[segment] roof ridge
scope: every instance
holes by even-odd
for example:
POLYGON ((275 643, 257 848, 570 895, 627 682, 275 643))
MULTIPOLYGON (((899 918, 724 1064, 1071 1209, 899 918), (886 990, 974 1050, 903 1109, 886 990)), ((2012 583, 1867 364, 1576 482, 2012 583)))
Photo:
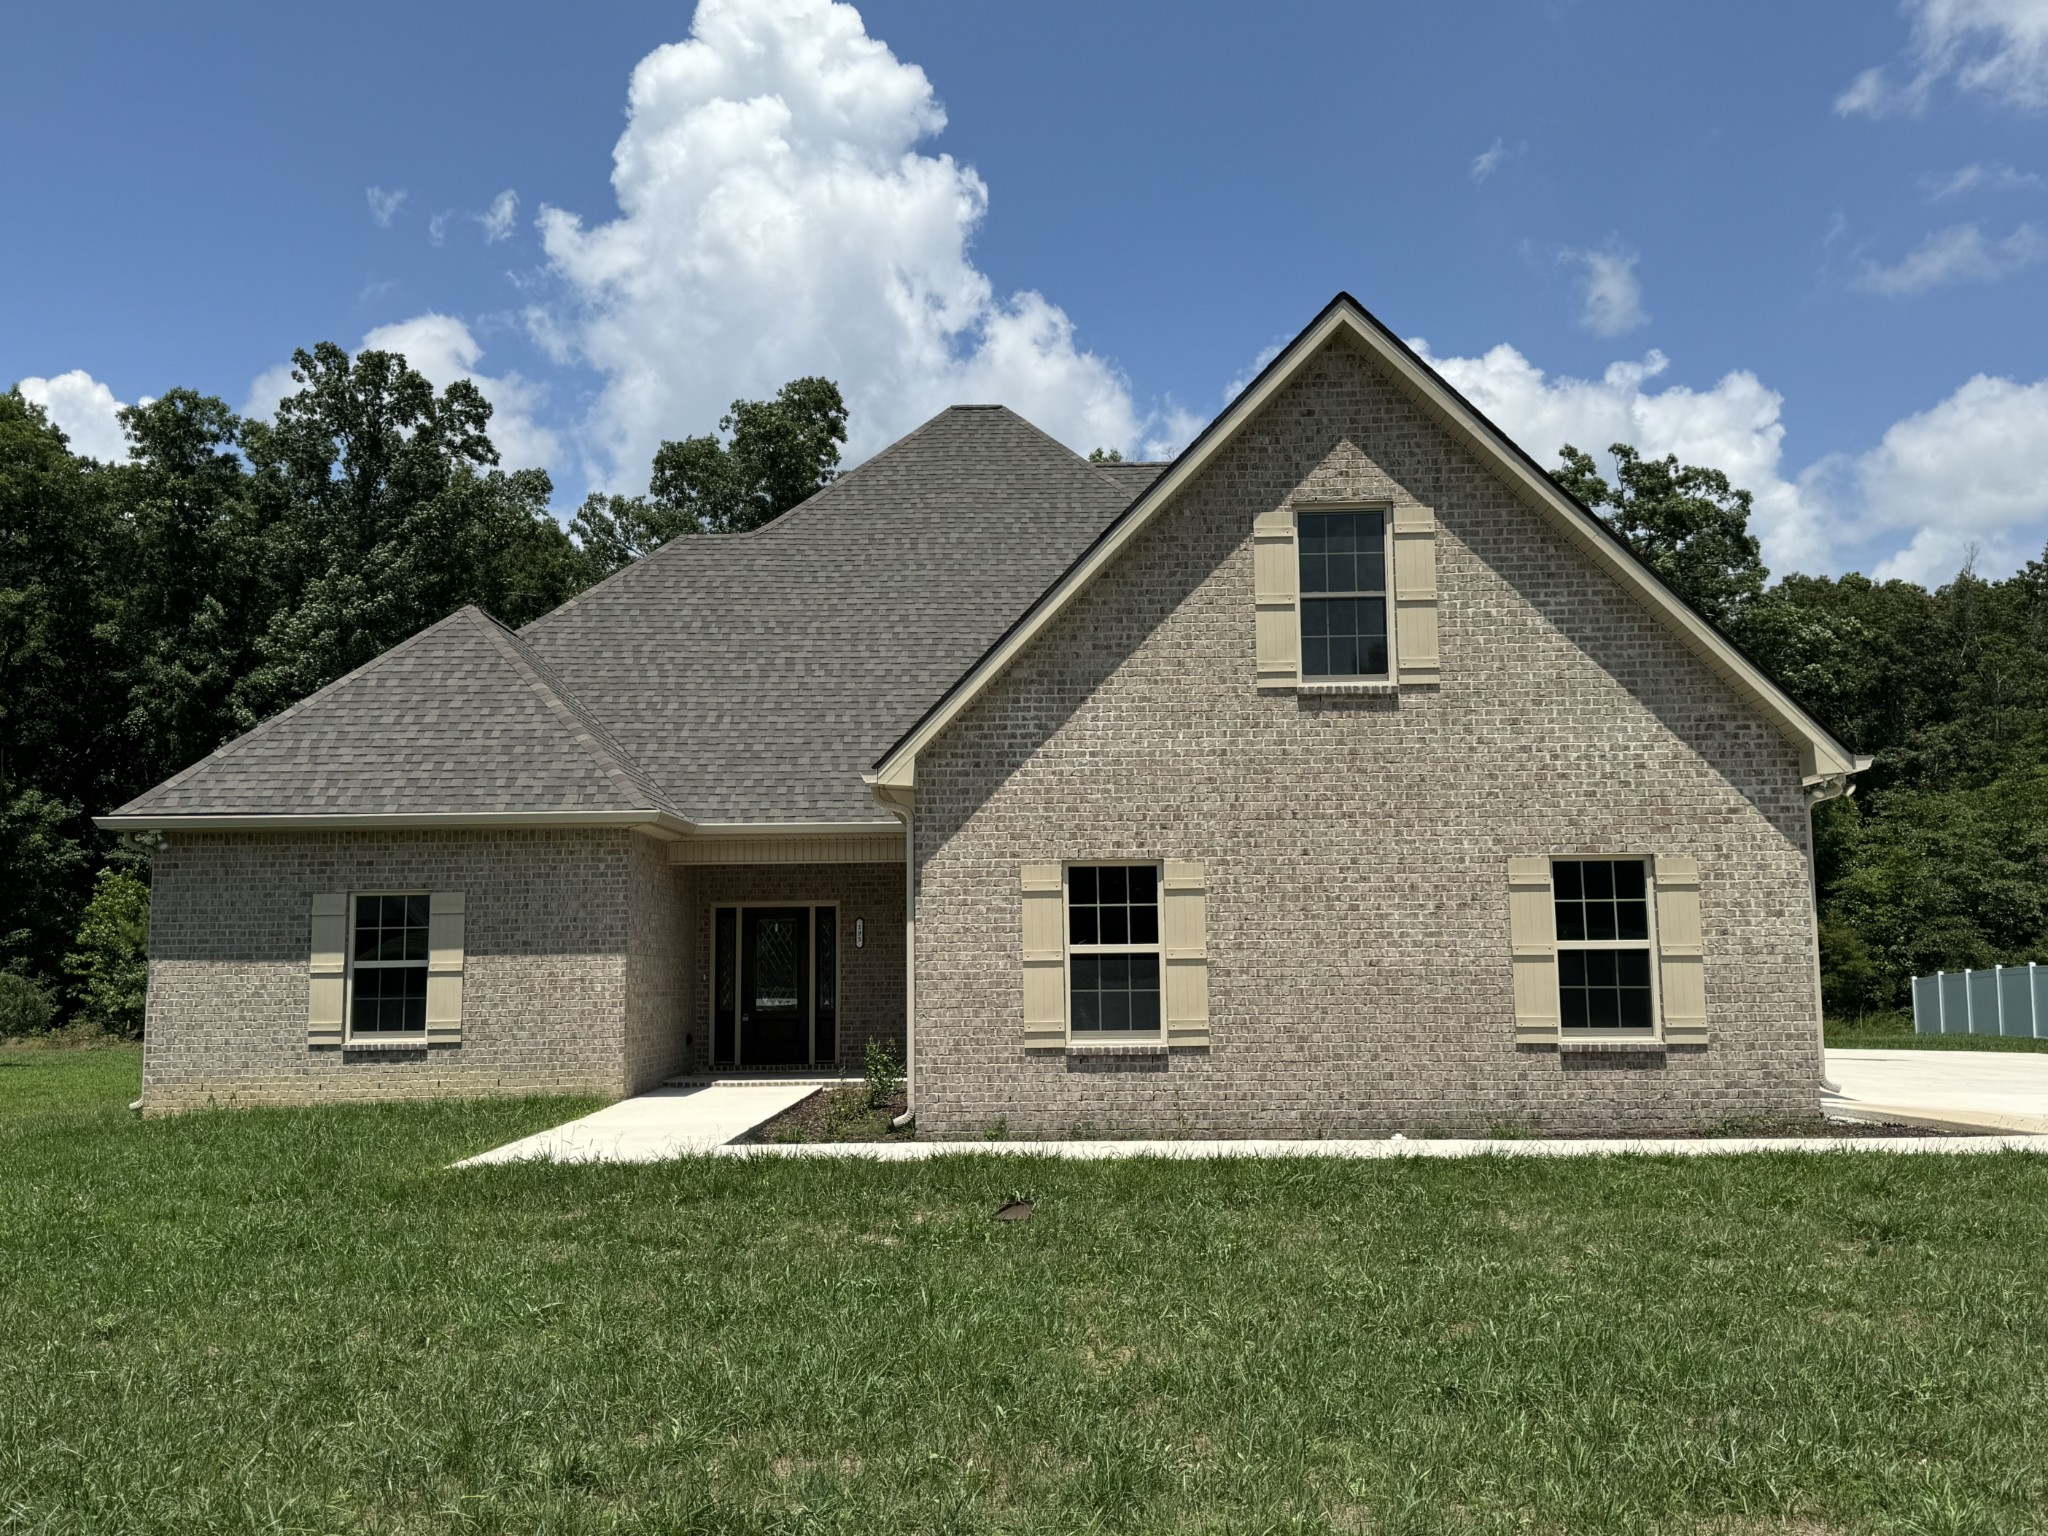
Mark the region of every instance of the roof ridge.
POLYGON ((609 732, 574 696, 546 664, 514 632, 472 604, 459 611, 473 616, 491 645, 622 794, 631 802, 652 801, 651 809, 675 810, 652 778, 609 736, 609 732))
POLYGON ((133 797, 109 814, 121 814, 131 807, 175 788, 220 756, 265 736, 324 697, 384 663, 393 660, 476 606, 466 604, 356 667, 259 722, 248 730, 222 743, 172 776, 133 797))

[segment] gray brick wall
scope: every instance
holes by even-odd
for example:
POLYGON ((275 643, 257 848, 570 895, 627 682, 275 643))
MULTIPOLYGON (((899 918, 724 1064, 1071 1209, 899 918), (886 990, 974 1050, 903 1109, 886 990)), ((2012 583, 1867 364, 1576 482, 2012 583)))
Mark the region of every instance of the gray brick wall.
POLYGON ((904 1048, 905 944, 904 868, 900 862, 868 864, 705 866, 690 870, 689 909, 693 979, 688 1003, 693 1064, 709 1064, 712 911, 722 904, 838 904, 840 959, 840 1062, 853 1071, 861 1070, 868 1038, 882 1039, 904 1048), (865 924, 865 947, 854 947, 855 919, 865 924))
POLYGON ((1013 1131, 1326 1135, 1519 1125, 1571 1130, 1686 1128, 1740 1117, 1812 1114, 1820 1069, 1803 802, 1796 751, 1700 661, 1362 357, 1345 346, 1319 357, 917 763, 919 1126, 936 1135, 971 1135, 1000 1119, 1013 1131), (1516 1049, 1513 1039, 1505 860, 1519 854, 1695 854, 1701 870, 1711 1045, 1658 1057, 1516 1049), (1212 1047, 1205 1052, 1103 1058, 1021 1048, 1018 874, 1025 860, 1200 858, 1207 865, 1212 1047), (1255 514, 1305 495, 1411 499, 1436 510, 1443 684, 1387 699, 1316 700, 1256 691, 1250 535, 1255 514))
POLYGON ((662 1066, 660 1013, 676 1004, 657 974, 680 951, 680 900, 667 917, 652 896, 663 884, 680 895, 673 873, 655 864, 660 849, 624 830, 309 834, 172 834, 155 861, 143 1097, 148 1112, 205 1105, 542 1092, 624 1093, 662 1066), (315 891, 452 890, 466 897, 463 1034, 459 1045, 377 1052, 307 1047, 306 1033, 310 897, 315 891), (626 1051, 628 1011, 635 1020, 635 1050, 626 1051))
POLYGON ((627 846, 627 869, 629 888, 626 970, 625 1089, 632 1093, 657 1084, 686 1067, 688 1056, 685 1010, 688 974, 687 915, 684 870, 668 863, 668 845, 637 836, 627 846))

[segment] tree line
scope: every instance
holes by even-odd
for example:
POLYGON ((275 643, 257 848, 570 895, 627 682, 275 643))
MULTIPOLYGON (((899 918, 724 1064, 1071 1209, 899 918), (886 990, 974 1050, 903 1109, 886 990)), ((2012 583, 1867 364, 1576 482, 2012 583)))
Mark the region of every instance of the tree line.
POLYGON ((661 444, 648 496, 591 495, 566 530, 549 511, 554 486, 542 470, 503 470, 489 434, 491 405, 470 382, 437 389, 395 353, 321 345, 294 353, 294 389, 266 420, 238 417, 222 400, 182 388, 121 412, 130 457, 108 465, 72 453, 62 432, 16 390, 0 395, 0 1035, 63 1024, 130 1034, 140 1030, 147 914, 147 846, 101 832, 90 822, 285 707, 470 602, 517 628, 673 536, 755 528, 819 488, 835 474, 847 416, 837 388, 825 379, 794 380, 771 401, 738 401, 716 433, 661 444))
MULTIPOLYGON (((0 1034, 64 1024, 133 1034, 141 1025, 148 848, 98 831, 90 821, 467 602, 518 627, 674 537, 756 529, 832 480, 847 433, 847 407, 831 380, 796 379, 767 401, 736 401, 715 432, 662 443, 644 497, 593 492, 564 528, 549 511, 553 487, 544 471, 503 469, 489 435, 491 405, 471 383, 436 389, 397 354, 320 345, 294 354, 294 390, 266 421, 239 417, 218 399, 182 388, 121 413, 131 456, 109 465, 76 456, 42 410, 12 391, 0 397, 0 1034)), ((1909 582, 1790 575, 1772 584, 1749 526, 1752 499, 1719 471, 1612 447, 1615 479, 1568 444, 1553 477, 1605 520, 1687 601, 1736 640, 1848 745, 1877 759, 1854 797, 1823 804, 1815 819, 1824 985, 1832 1016, 1899 1008, 1913 973, 2048 958, 2048 562, 1993 582, 1966 570, 1933 592, 1909 582)))

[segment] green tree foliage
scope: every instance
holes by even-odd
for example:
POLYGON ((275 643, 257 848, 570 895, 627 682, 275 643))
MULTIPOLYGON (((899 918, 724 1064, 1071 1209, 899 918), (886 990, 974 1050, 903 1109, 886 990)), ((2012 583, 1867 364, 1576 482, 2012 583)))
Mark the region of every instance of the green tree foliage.
POLYGON ((1561 451, 1562 466, 1552 474, 1558 484, 1605 518, 1680 596, 1711 620, 1726 627, 1737 623, 1762 592, 1768 572, 1762 564, 1758 540, 1747 531, 1752 502, 1750 492, 1733 487, 1725 474, 1716 469, 1680 465, 1675 456, 1645 460, 1629 445, 1616 443, 1609 450, 1616 463, 1616 481, 1611 485, 1601 476, 1591 456, 1568 444, 1561 451))
POLYGON ((680 535, 747 532, 762 526, 818 492, 836 476, 840 446, 846 441, 848 413, 839 389, 831 380, 808 376, 786 383, 771 401, 736 400, 719 425, 719 433, 663 442, 654 457, 648 495, 642 497, 592 493, 570 525, 596 572, 606 574, 680 535))
POLYGON ((0 1038, 38 1034, 48 1029, 56 1019, 56 1002, 47 989, 29 976, 0 970, 0 1038))
POLYGON ((126 868, 110 867, 99 872, 92 897, 82 916, 74 949, 64 964, 73 979, 77 1018, 105 1032, 132 1038, 142 1033, 148 966, 149 886, 126 868))

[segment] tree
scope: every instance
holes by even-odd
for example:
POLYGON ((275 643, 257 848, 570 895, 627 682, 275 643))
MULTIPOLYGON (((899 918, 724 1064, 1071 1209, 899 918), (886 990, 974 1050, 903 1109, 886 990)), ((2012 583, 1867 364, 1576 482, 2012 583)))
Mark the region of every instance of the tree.
POLYGON ((1091 464, 1113 464, 1125 462, 1119 449, 1098 446, 1091 451, 1088 457, 1091 464))
POLYGON ((134 1039, 142 1034, 148 967, 149 886, 128 869, 111 866, 98 873, 93 896, 82 917, 73 950, 64 966, 74 979, 77 1017, 105 1032, 134 1039))
POLYGON ((1601 476, 1592 457, 1567 443, 1560 451, 1561 467, 1551 477, 1582 503, 1600 514, 1681 597, 1722 628, 1735 628, 1763 590, 1768 573, 1761 560, 1759 542, 1747 530, 1753 501, 1749 491, 1733 488, 1726 474, 1716 469, 1679 464, 1675 456, 1645 460, 1630 445, 1618 443, 1609 447, 1618 471, 1612 486, 1601 476))
POLYGON ((591 492, 570 524, 593 580, 605 576, 677 537, 693 534, 746 532, 761 527, 818 492, 835 478, 840 446, 846 441, 848 413, 837 385, 819 376, 791 380, 769 401, 735 400, 715 434, 664 441, 656 452, 647 496, 591 492))
POLYGON ((552 485, 543 471, 501 472, 487 430, 492 408, 473 384, 461 380, 438 392, 398 354, 367 350, 353 358, 332 342, 293 354, 298 391, 280 404, 274 423, 245 423, 242 436, 259 499, 266 503, 264 578, 282 595, 255 647, 257 664, 235 688, 237 722, 248 726, 381 653, 465 603, 476 602, 510 624, 522 623, 573 595, 588 578, 585 562, 546 511, 552 485))

